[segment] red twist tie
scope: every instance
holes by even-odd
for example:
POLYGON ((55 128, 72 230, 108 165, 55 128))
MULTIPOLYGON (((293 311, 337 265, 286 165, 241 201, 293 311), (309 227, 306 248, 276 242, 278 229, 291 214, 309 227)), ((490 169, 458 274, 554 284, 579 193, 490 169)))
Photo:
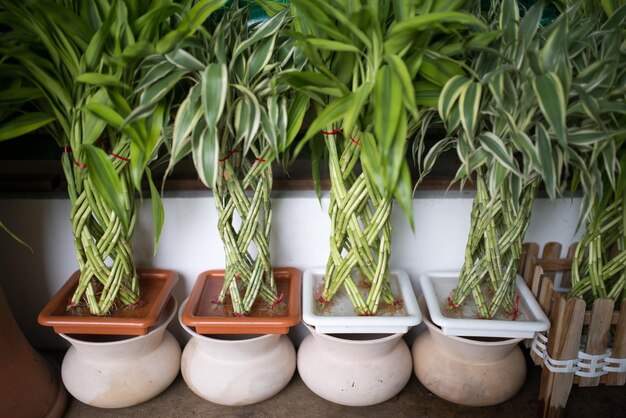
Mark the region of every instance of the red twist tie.
POLYGON ((123 161, 128 162, 131 160, 127 158, 126 158, 114 153, 111 153, 111 157, 112 156, 115 158, 119 159, 123 161))
POLYGON ((130 304, 127 305, 127 307, 131 309, 142 306, 145 304, 143 300, 138 300, 137 302, 130 304))
POLYGON ((394 299, 393 303, 393 307, 394 306, 398 307, 403 305, 403 299, 399 298, 398 299, 394 299))
POLYGON ((453 302, 451 297, 449 297, 447 298, 448 306, 455 309, 458 308, 458 305, 457 305, 453 302))
POLYGON ((217 160, 220 162, 225 162, 231 155, 239 153, 239 151, 234 149, 232 149, 228 151, 226 156, 224 158, 217 160))
POLYGON ((75 303, 70 299, 67 299, 66 306, 66 307, 73 308, 78 307, 79 305, 75 303))
POLYGON ((219 305, 223 304, 218 300, 211 300, 210 303, 218 305, 219 305))
POLYGON ((284 299, 284 293, 281 293, 277 300, 273 303, 272 304, 271 306, 274 307, 279 306, 277 305, 281 303, 280 302, 284 299))
POLYGON ((261 158, 255 158, 255 161, 262 163, 265 163, 266 161, 265 159, 261 158))
POLYGON ((72 160, 76 167, 83 169, 87 168, 87 165, 85 164, 79 163, 76 159, 72 158, 72 160))
POLYGON ((67 146, 64 146, 63 149, 63 153, 70 153, 71 151, 71 147, 67 146))
POLYGON ((246 314, 242 312, 243 313, 239 313, 235 312, 233 314, 234 317, 245 317, 246 315, 246 314))
POLYGON ((520 297, 518 294, 516 297, 516 304, 515 309, 512 316, 512 320, 516 320, 518 318, 519 312, 519 307, 520 297))
MULTIPOLYGON (((334 135, 338 134, 345 135, 343 131, 339 129, 334 129, 331 131, 322 131, 323 134, 328 135, 334 135)), ((360 147, 361 143, 351 136, 349 136, 350 140, 355 144, 360 147)))
POLYGON ((369 312, 364 313, 358 314, 358 316, 374 316, 374 314, 369 312))
POLYGON ((316 291, 315 296, 321 304, 322 303, 329 303, 330 301, 325 298, 318 292, 317 293, 316 291))

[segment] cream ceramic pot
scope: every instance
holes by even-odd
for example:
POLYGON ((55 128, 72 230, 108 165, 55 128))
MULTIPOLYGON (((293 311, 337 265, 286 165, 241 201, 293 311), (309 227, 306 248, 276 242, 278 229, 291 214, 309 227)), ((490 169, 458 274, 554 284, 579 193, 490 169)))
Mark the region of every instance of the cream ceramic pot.
POLYGON ((147 401, 164 391, 177 376, 180 364, 180 345, 166 329, 176 313, 176 300, 172 297, 168 303, 158 323, 145 335, 132 337, 104 336, 91 336, 81 337, 58 334, 70 342, 71 346, 64 358, 62 366, 62 379, 68 391, 77 399, 89 405, 102 408, 118 408, 131 406, 147 401))
POLYGON ((186 383, 193 392, 210 402, 230 406, 248 405, 260 402, 274 396, 288 384, 294 373, 296 365, 295 349, 287 336, 278 334, 256 335, 233 335, 207 336, 196 333, 182 322, 181 318, 186 302, 180 307, 179 318, 181 325, 192 337, 184 349, 181 361, 181 372, 186 383))
POLYGON ((421 333, 414 342, 412 349, 414 370, 417 377, 427 389, 443 399, 466 406, 485 406, 499 404, 513 397, 523 385, 526 377, 526 363, 522 352, 518 345, 521 339, 499 339, 490 338, 476 339, 444 335, 440 328, 433 324, 426 314, 423 319, 427 327, 427 331, 421 333))
POLYGON ((403 334, 344 334, 330 335, 318 333, 314 328, 306 325, 311 333, 304 339, 298 351, 298 371, 305 384, 315 393, 325 399, 335 403, 351 406, 364 406, 377 404, 386 401, 400 392, 406 385, 411 375, 411 356, 407 345, 402 338, 403 334))

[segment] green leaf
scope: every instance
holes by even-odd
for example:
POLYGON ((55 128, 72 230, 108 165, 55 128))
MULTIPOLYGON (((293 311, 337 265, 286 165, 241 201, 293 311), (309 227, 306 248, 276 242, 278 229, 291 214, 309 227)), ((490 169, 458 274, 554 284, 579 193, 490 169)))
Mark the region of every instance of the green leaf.
POLYGON ((478 123, 478 118, 480 110, 480 106, 482 87, 478 82, 470 82, 461 91, 459 100, 459 104, 461 123, 465 131, 470 139, 474 136, 478 123))
POLYGON ((398 99, 402 93, 402 86, 398 79, 388 66, 383 66, 378 71, 376 77, 376 83, 374 87, 374 130, 377 140, 380 141, 383 158, 390 149, 395 138, 394 134, 396 131, 400 118, 402 110, 402 103, 398 99))
POLYGON ((20 103, 28 101, 35 101, 35 100, 43 97, 43 94, 39 88, 19 86, 0 91, 0 105, 9 104, 20 103))
POLYGON ((77 82, 89 84, 99 86, 104 86, 119 87, 130 91, 130 86, 124 83, 117 77, 113 75, 108 74, 92 73, 81 73, 76 79, 77 82))
POLYGON ((32 112, 17 117, 1 125, 0 126, 0 141, 6 140, 21 136, 40 128, 55 120, 55 118, 51 117, 47 114, 39 112, 32 112))
POLYGON ((536 76, 532 81, 532 86, 539 104, 541 111, 555 132, 557 137, 563 148, 567 147, 567 135, 565 119, 566 113, 566 98, 561 84, 555 73, 548 73, 547 74, 536 76))
POLYGON ((361 52, 358 48, 351 44, 335 41, 325 39, 313 38, 307 38, 305 41, 315 48, 319 50, 335 51, 346 52, 352 52, 357 53, 361 52))
MULTIPOLYGON (((419 119, 415 95, 415 89, 413 87, 412 79, 407 67, 402 59, 398 55, 392 54, 385 55, 385 60, 393 72, 395 76, 400 82, 402 86, 402 99, 405 107, 415 119, 419 119)), ((421 92, 421 89, 417 90, 421 92)))
POLYGON ((545 187, 549 197, 553 200, 556 196, 556 188, 557 184, 556 179, 556 169, 554 165, 552 148, 550 139, 547 131, 542 124, 538 124, 537 129, 537 140, 538 154, 541 167, 542 176, 545 187))
POLYGON ((414 229, 413 200, 412 197, 412 180, 409 166, 405 160, 402 165, 397 185, 394 192, 394 196, 399 204, 409 223, 412 230, 414 229))
POLYGON ((207 65, 205 70, 201 76, 201 96, 205 119, 208 126, 216 126, 222 114, 225 105, 229 83, 226 64, 216 64, 212 63, 207 65))
POLYGON ((32 247, 22 240, 14 233, 0 220, 0 230, 3 230, 17 242, 22 245, 28 248, 31 252, 32 253, 34 253, 32 247))
POLYGON ((172 159, 177 161, 184 157, 181 152, 191 140, 190 136, 203 114, 203 110, 200 96, 201 86, 197 85, 191 88, 189 94, 182 102, 175 116, 172 140, 171 151, 172 159))
POLYGON ((81 147, 85 153, 88 170, 88 175, 95 190, 105 201, 109 210, 112 210, 120 220, 127 230, 129 227, 129 216, 125 206, 125 192, 118 174, 116 171, 110 158, 104 151, 92 145, 86 144, 81 147))
POLYGON ((543 2, 537 2, 527 11, 520 24, 520 37, 523 44, 527 50, 530 45, 532 40, 536 33, 539 26, 540 20, 543 12, 544 6, 543 2))
POLYGON ((307 95, 302 93, 297 93, 295 97, 291 102, 288 111, 288 124, 285 143, 281 145, 279 151, 283 152, 288 149, 288 148, 296 137, 300 130, 309 105, 309 100, 307 95))
POLYGON ((374 83, 370 82, 366 82, 357 88, 355 92, 350 95, 352 103, 344 114, 343 121, 343 125, 342 129, 348 134, 350 134, 358 122, 361 112, 369 97, 371 92, 374 87, 374 83))
POLYGON ((342 119, 344 115, 349 109, 352 103, 352 98, 349 94, 339 99, 335 100, 323 109, 311 123, 302 141, 303 143, 333 124, 342 119))
POLYGON ((165 216, 163 204, 158 190, 155 186, 150 170, 146 168, 147 172, 147 176, 149 183, 151 195, 152 211, 153 218, 154 238, 154 255, 156 255, 164 222, 165 216))

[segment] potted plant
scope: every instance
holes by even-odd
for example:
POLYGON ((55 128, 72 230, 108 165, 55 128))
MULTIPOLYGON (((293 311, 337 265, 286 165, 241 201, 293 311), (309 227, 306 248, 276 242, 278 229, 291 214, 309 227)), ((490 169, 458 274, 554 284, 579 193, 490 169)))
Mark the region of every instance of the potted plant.
POLYGON ((477 53, 472 60, 474 79, 455 77, 444 88, 439 103, 439 112, 457 149, 461 164, 455 180, 467 181, 475 173, 477 186, 464 265, 460 273, 439 273, 422 276, 421 282, 430 316, 426 321, 429 331, 418 338, 413 348, 415 372, 423 384, 445 399, 469 405, 488 405, 501 402, 514 395, 524 382, 526 365, 516 343, 550 327, 549 321, 521 278, 515 277, 521 254, 521 246, 538 186, 542 182, 549 197, 553 198, 564 189, 569 172, 567 162, 576 160, 601 129, 598 123, 611 118, 600 113, 594 118, 586 116, 581 123, 581 108, 585 106, 584 78, 572 69, 572 63, 584 48, 583 40, 589 25, 576 19, 574 7, 567 9, 550 25, 539 27, 543 6, 540 2, 529 9, 520 22, 518 2, 506 1, 499 7, 489 11, 487 17, 499 34, 488 50, 477 53), (449 373, 458 374, 463 370, 473 378, 450 380, 449 373), (473 352, 472 347, 481 349, 479 358, 465 355, 473 352), (458 386, 458 381, 473 381, 476 385, 458 386), (478 340, 459 336, 498 337, 478 340), (443 360, 450 365, 445 371, 438 366, 443 360), (473 307, 467 307, 470 294, 474 302, 473 307), (474 387, 490 388, 476 393, 474 387))
MULTIPOLYGON (((23 102, 22 88, 28 95, 28 102, 13 112, 16 117, 3 121, 3 139, 43 126, 63 150, 62 161, 72 207, 71 218, 79 269, 54 298, 59 305, 48 304, 39 318, 59 332, 81 335, 60 334, 73 344, 63 362, 63 379, 70 392, 84 402, 103 407, 120 407, 142 402, 163 391, 177 375, 181 347, 164 328, 176 312, 176 301, 169 295, 177 279, 177 273, 160 270, 138 270, 134 267, 131 246, 136 217, 135 193, 145 175, 151 190, 156 241, 162 228, 163 212, 158 192, 152 181, 148 165, 156 156, 163 139, 159 128, 169 120, 169 110, 165 104, 153 109, 148 117, 126 124, 122 123, 137 98, 129 94, 137 76, 137 63, 156 49, 168 49, 172 37, 185 36, 197 27, 211 1, 185 2, 178 4, 142 4, 113 1, 90 7, 58 1, 4 2, 1 20, 11 31, 2 36, 2 71, 14 77, 12 98, 23 102), (84 337, 87 333, 141 335, 137 337, 84 337), (124 391, 109 391, 109 381, 126 382, 124 391), (140 354, 121 354, 122 347, 143 350, 140 354), (88 329, 84 322, 101 326, 96 329, 88 329), (113 361, 104 354, 112 351, 117 360, 113 361), (133 317, 148 316, 138 323, 133 317), (129 373, 130 362, 137 374, 129 373)), ((149 89, 143 95, 160 95, 161 90, 149 89)))
POLYGON ((459 2, 431 2, 424 4, 385 1, 368 4, 336 1, 324 2, 298 0, 292 2, 298 31, 296 36, 311 65, 306 72, 283 72, 282 79, 309 96, 316 114, 299 147, 314 137, 314 152, 322 145, 327 157, 331 181, 329 214, 331 219, 330 253, 326 267, 305 272, 303 295, 303 318, 312 334, 303 341, 298 354, 298 370, 305 384, 317 394, 333 402, 351 405, 368 405, 382 402, 398 393, 410 378, 410 353, 401 336, 409 327, 420 323, 420 314, 408 276, 402 272, 390 272, 389 261, 392 235, 390 217, 394 197, 408 218, 412 219, 412 180, 406 156, 408 142, 422 125, 427 126, 426 110, 435 105, 439 90, 451 76, 462 73, 462 64, 453 59, 462 52, 461 37, 468 34, 467 26, 482 28, 482 22, 459 10, 459 2), (343 333, 339 337, 323 333, 343 333))
MULTIPOLYGON (((201 181, 212 190, 218 215, 218 228, 226 256, 226 270, 212 270, 200 274, 189 298, 180 309, 180 322, 192 338, 182 354, 182 375, 194 393, 212 402, 229 405, 241 405, 259 402, 274 395, 288 383, 295 370, 295 349, 285 333, 300 321, 300 272, 292 268, 272 268, 270 254, 272 164, 293 140, 303 119, 306 102, 287 87, 276 83, 276 74, 285 69, 299 69, 304 61, 285 32, 291 21, 288 7, 275 3, 262 3, 271 16, 262 21, 250 22, 250 5, 234 2, 211 16, 205 29, 182 47, 190 64, 179 74, 177 82, 184 86, 186 93, 178 108, 169 145, 171 156, 168 172, 186 155, 191 154, 201 181), (207 368, 215 371, 220 377, 206 375, 207 368), (253 383, 264 378, 263 386, 253 383)), ((151 71, 162 71, 164 59, 150 61, 151 71)), ((139 106, 154 106, 154 102, 142 102, 139 106)))

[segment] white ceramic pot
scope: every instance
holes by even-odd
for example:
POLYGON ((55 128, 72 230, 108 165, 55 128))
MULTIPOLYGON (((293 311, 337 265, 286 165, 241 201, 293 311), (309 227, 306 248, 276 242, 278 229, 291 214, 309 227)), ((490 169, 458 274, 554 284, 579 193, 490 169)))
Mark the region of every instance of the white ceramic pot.
POLYGON ((522 339, 469 338, 444 335, 440 328, 432 323, 428 315, 424 315, 423 321, 427 326, 427 331, 421 333, 414 342, 412 349, 414 371, 421 383, 431 392, 448 401, 467 406, 485 406, 499 404, 513 397, 523 385, 526 377, 526 364, 522 351, 517 345, 522 339))
POLYGON ((406 385, 411 375, 412 365, 410 352, 400 333, 388 335, 382 334, 343 334, 329 335, 316 332, 314 328, 307 326, 311 333, 304 340, 298 350, 298 370, 302 379, 309 389, 321 397, 334 403, 351 406, 367 406, 384 402, 399 393, 406 385))
POLYGON ((62 365, 62 379, 68 391, 77 399, 89 405, 102 408, 118 408, 131 406, 147 401, 164 391, 176 377, 179 371, 181 350, 178 341, 165 329, 175 316, 177 304, 173 296, 168 303, 159 321, 146 335, 129 337, 101 335, 81 336, 58 334, 72 344, 65 356, 62 365))
POLYGON ((295 349, 287 336, 278 334, 254 335, 215 335, 209 336, 198 334, 184 324, 180 318, 187 301, 182 304, 179 314, 179 320, 182 326, 192 337, 183 350, 181 365, 182 376, 191 390, 199 396, 213 403, 230 406, 248 405, 260 402, 273 396, 283 389, 290 381, 295 371, 296 363, 295 349))

